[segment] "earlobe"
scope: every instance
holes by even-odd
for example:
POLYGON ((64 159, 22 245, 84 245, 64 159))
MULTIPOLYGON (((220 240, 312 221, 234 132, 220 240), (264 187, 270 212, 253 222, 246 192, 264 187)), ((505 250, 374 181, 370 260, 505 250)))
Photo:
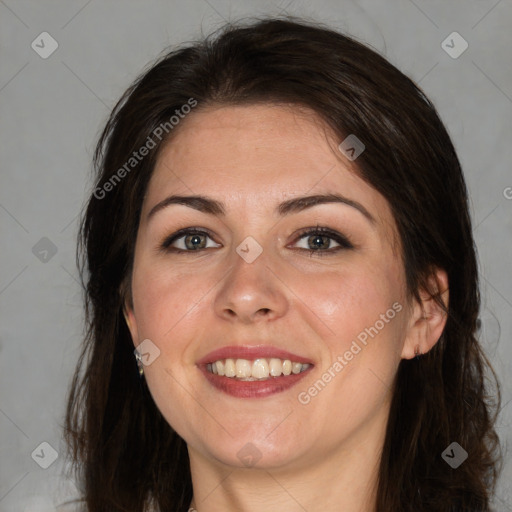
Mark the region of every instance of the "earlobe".
POLYGON ((438 269, 428 278, 428 286, 429 290, 421 289, 420 294, 421 302, 415 300, 409 323, 405 341, 402 352, 402 359, 411 359, 426 353, 432 349, 439 340, 446 324, 449 299, 449 286, 447 274, 443 269, 438 269), (434 297, 439 297, 444 305, 444 308, 436 301, 434 297))

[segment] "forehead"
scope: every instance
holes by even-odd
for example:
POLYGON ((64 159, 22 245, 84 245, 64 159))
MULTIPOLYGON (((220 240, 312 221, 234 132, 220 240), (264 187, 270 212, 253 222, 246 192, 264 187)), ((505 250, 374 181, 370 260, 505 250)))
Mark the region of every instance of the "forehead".
POLYGON ((164 164, 187 164, 187 175, 197 178, 214 170, 220 175, 225 175, 225 170, 230 170, 229 175, 234 179, 241 177, 244 182, 247 178, 256 177, 267 171, 266 178, 278 179, 292 177, 298 180, 317 173, 323 166, 332 165, 332 160, 326 153, 329 149, 325 135, 325 126, 313 112, 290 107, 269 105, 252 105, 220 107, 194 113, 184 120, 176 135, 163 149, 155 169, 155 175, 164 164), (307 167, 311 171, 305 174, 307 167))
POLYGON ((240 214, 240 208, 249 208, 254 212, 264 209, 273 210, 276 204, 298 195, 337 192, 364 204, 373 216, 385 223, 392 224, 392 215, 386 199, 356 174, 354 164, 344 157, 337 148, 340 142, 326 124, 314 112, 296 107, 271 105, 250 105, 246 106, 225 106, 196 111, 183 120, 171 140, 162 148, 150 181, 143 210, 147 213, 152 206, 170 194, 203 194, 225 202, 227 210, 240 214))

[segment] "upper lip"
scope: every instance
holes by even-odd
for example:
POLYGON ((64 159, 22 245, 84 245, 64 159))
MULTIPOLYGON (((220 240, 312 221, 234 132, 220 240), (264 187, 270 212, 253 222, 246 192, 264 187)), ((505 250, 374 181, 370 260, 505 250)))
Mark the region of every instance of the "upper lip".
POLYGON ((254 360, 260 358, 277 358, 294 362, 314 364, 309 358, 292 353, 286 350, 269 345, 241 345, 225 346, 212 351, 197 361, 198 365, 211 363, 228 358, 254 360))

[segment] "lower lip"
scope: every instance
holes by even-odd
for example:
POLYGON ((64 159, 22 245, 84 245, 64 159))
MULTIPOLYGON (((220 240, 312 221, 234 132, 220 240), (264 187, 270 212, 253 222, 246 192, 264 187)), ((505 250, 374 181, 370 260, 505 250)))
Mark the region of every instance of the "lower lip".
POLYGON ((218 375, 210 372, 206 369, 206 365, 200 365, 199 367, 211 385, 217 389, 229 395, 239 398, 262 398, 288 390, 306 376, 313 366, 298 374, 291 374, 288 376, 272 377, 266 380, 256 381, 244 381, 237 378, 232 378, 218 375))

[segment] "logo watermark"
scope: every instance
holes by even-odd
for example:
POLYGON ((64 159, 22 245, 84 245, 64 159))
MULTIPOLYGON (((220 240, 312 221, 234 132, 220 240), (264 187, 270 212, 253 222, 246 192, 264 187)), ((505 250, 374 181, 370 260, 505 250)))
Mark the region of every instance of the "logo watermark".
POLYGON ((172 115, 168 121, 164 122, 157 126, 147 138, 144 144, 137 150, 133 152, 131 157, 101 186, 96 187, 93 193, 94 197, 101 200, 106 197, 107 193, 113 190, 121 180, 149 154, 150 150, 154 149, 164 136, 170 133, 179 123, 185 116, 191 112, 192 108, 196 106, 198 102, 193 98, 189 98, 186 104, 175 110, 176 115, 172 115), (157 143, 154 139, 158 139, 157 143))
POLYGON ((365 148, 366 148, 363 142, 354 134, 350 134, 339 144, 338 149, 351 161, 353 161, 364 152, 365 148))
POLYGON ((338 355, 335 362, 328 368, 316 382, 305 391, 300 392, 297 397, 299 402, 304 405, 309 404, 312 398, 319 394, 333 378, 342 371, 355 356, 361 352, 362 348, 360 345, 366 346, 368 342, 368 337, 374 338, 403 308, 400 303, 396 302, 384 314, 380 314, 379 319, 371 326, 360 332, 352 342, 350 348, 343 353, 343 355, 338 355))
POLYGON ((461 445, 456 442, 452 442, 442 453, 441 456, 446 463, 450 465, 453 469, 457 469, 468 457, 468 453, 466 451, 461 445))
POLYGON ((442 41, 441 46, 444 51, 453 59, 457 59, 466 51, 468 47, 468 42, 457 32, 455 31, 450 34, 442 41))

